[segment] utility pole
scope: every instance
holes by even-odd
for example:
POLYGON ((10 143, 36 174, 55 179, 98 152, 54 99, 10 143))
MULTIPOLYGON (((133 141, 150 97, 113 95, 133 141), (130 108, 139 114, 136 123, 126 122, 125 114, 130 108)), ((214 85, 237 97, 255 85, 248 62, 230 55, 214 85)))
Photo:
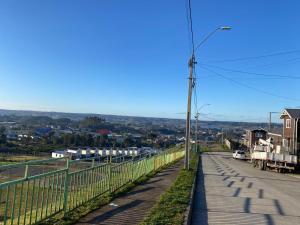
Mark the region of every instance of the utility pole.
POLYGON ((198 121, 200 114, 198 111, 195 116, 196 121, 195 130, 195 139, 196 153, 198 150, 198 121))
POLYGON ((272 123, 272 114, 277 114, 280 112, 269 112, 269 130, 267 131, 271 132, 271 131, 272 127, 271 129, 272 123))
MULTIPOLYGON (((229 30, 232 28, 228 26, 222 26, 224 27, 219 27, 214 30, 210 33, 195 47, 194 46, 194 41, 193 44, 192 55, 189 61, 189 86, 188 95, 187 114, 186 125, 185 150, 185 154, 184 169, 189 170, 189 161, 190 155, 189 157, 190 145, 190 129, 191 109, 191 104, 192 90, 194 86, 193 74, 194 64, 196 64, 195 59, 195 53, 199 47, 205 43, 208 39, 218 31, 221 30, 229 30)), ((191 6, 190 8, 190 22, 192 34, 192 39, 193 37, 192 25, 191 14, 191 6)))
POLYGON ((224 142, 224 131, 222 127, 222 145, 224 142))
POLYGON ((272 112, 269 112, 269 132, 271 132, 271 126, 272 120, 271 122, 272 118, 272 112))
POLYGON ((184 169, 189 170, 190 158, 190 128, 191 110, 191 103, 193 84, 193 70, 195 62, 195 58, 193 53, 192 56, 189 61, 189 82, 188 99, 187 110, 186 127, 185 146, 185 154, 184 169))

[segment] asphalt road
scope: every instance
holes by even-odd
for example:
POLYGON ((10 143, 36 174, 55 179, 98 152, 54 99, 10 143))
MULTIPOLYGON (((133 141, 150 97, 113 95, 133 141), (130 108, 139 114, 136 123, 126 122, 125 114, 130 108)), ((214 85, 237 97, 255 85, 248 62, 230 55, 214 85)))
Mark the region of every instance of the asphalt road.
POLYGON ((300 179, 287 174, 283 174, 267 171, 261 171, 254 167, 248 162, 232 159, 230 153, 204 153, 202 157, 197 176, 197 183, 192 216, 192 225, 213 224, 254 224, 283 225, 287 224, 296 225, 300 224, 300 179))

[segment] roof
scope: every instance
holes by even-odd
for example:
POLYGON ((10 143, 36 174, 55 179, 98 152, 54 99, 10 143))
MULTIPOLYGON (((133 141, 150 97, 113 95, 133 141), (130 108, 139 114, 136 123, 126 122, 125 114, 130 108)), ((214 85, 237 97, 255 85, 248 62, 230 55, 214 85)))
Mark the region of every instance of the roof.
POLYGON ((268 132, 268 135, 271 136, 275 136, 282 137, 282 134, 276 133, 274 133, 268 132))
POLYGON ((52 153, 61 154, 65 154, 65 151, 61 151, 60 150, 56 151, 52 152, 52 153))
POLYGON ((282 120, 283 116, 287 115, 291 118, 300 118, 300 109, 284 109, 284 110, 281 115, 280 117, 282 120))
POLYGON ((259 129, 255 129, 249 130, 251 129, 246 129, 246 131, 253 132, 268 132, 266 130, 262 128, 257 128, 259 129))

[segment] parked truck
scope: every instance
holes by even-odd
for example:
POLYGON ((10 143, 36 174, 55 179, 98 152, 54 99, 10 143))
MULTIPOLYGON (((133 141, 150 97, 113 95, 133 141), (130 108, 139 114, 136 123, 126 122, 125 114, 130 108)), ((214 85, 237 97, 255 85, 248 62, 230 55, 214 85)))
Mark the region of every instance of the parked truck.
POLYGON ((296 166, 297 166, 298 160, 296 155, 292 155, 280 148, 275 148, 274 150, 274 146, 269 142, 264 140, 260 140, 258 145, 254 146, 253 150, 251 154, 251 161, 254 167, 257 167, 262 170, 273 169, 274 169, 278 172, 282 173, 283 172, 290 172, 294 170, 295 170, 296 166))

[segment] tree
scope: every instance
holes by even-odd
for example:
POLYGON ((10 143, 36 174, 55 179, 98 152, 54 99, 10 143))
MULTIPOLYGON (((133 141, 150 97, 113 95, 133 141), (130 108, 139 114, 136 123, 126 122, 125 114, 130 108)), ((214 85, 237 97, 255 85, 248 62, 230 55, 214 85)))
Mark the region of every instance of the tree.
POLYGON ((133 146, 134 142, 132 138, 128 137, 126 139, 125 137, 124 143, 124 147, 129 147, 133 146))
POLYGON ((0 134, 4 134, 6 129, 4 126, 1 126, 0 129, 0 134))
POLYGON ((71 144, 71 135, 69 134, 64 134, 63 139, 63 144, 66 146, 70 146, 71 144))
POLYGON ((6 144, 7 140, 6 139, 5 131, 5 127, 0 127, 0 144, 6 144))
POLYGON ((95 142, 94 145, 95 147, 99 147, 101 144, 101 136, 97 136, 94 142, 95 142))
POLYGON ((87 134, 86 137, 88 147, 89 146, 94 146, 94 140, 92 135, 91 134, 87 134))
POLYGON ((98 117, 88 117, 84 119, 85 120, 80 121, 79 127, 82 128, 87 128, 93 130, 97 130, 103 127, 105 120, 105 119, 98 117))
POLYGON ((78 134, 76 134, 74 138, 74 145, 76 146, 80 146, 82 142, 82 139, 80 135, 78 134))
POLYGON ((7 143, 6 136, 5 134, 0 134, 0 144, 6 144, 7 143))

